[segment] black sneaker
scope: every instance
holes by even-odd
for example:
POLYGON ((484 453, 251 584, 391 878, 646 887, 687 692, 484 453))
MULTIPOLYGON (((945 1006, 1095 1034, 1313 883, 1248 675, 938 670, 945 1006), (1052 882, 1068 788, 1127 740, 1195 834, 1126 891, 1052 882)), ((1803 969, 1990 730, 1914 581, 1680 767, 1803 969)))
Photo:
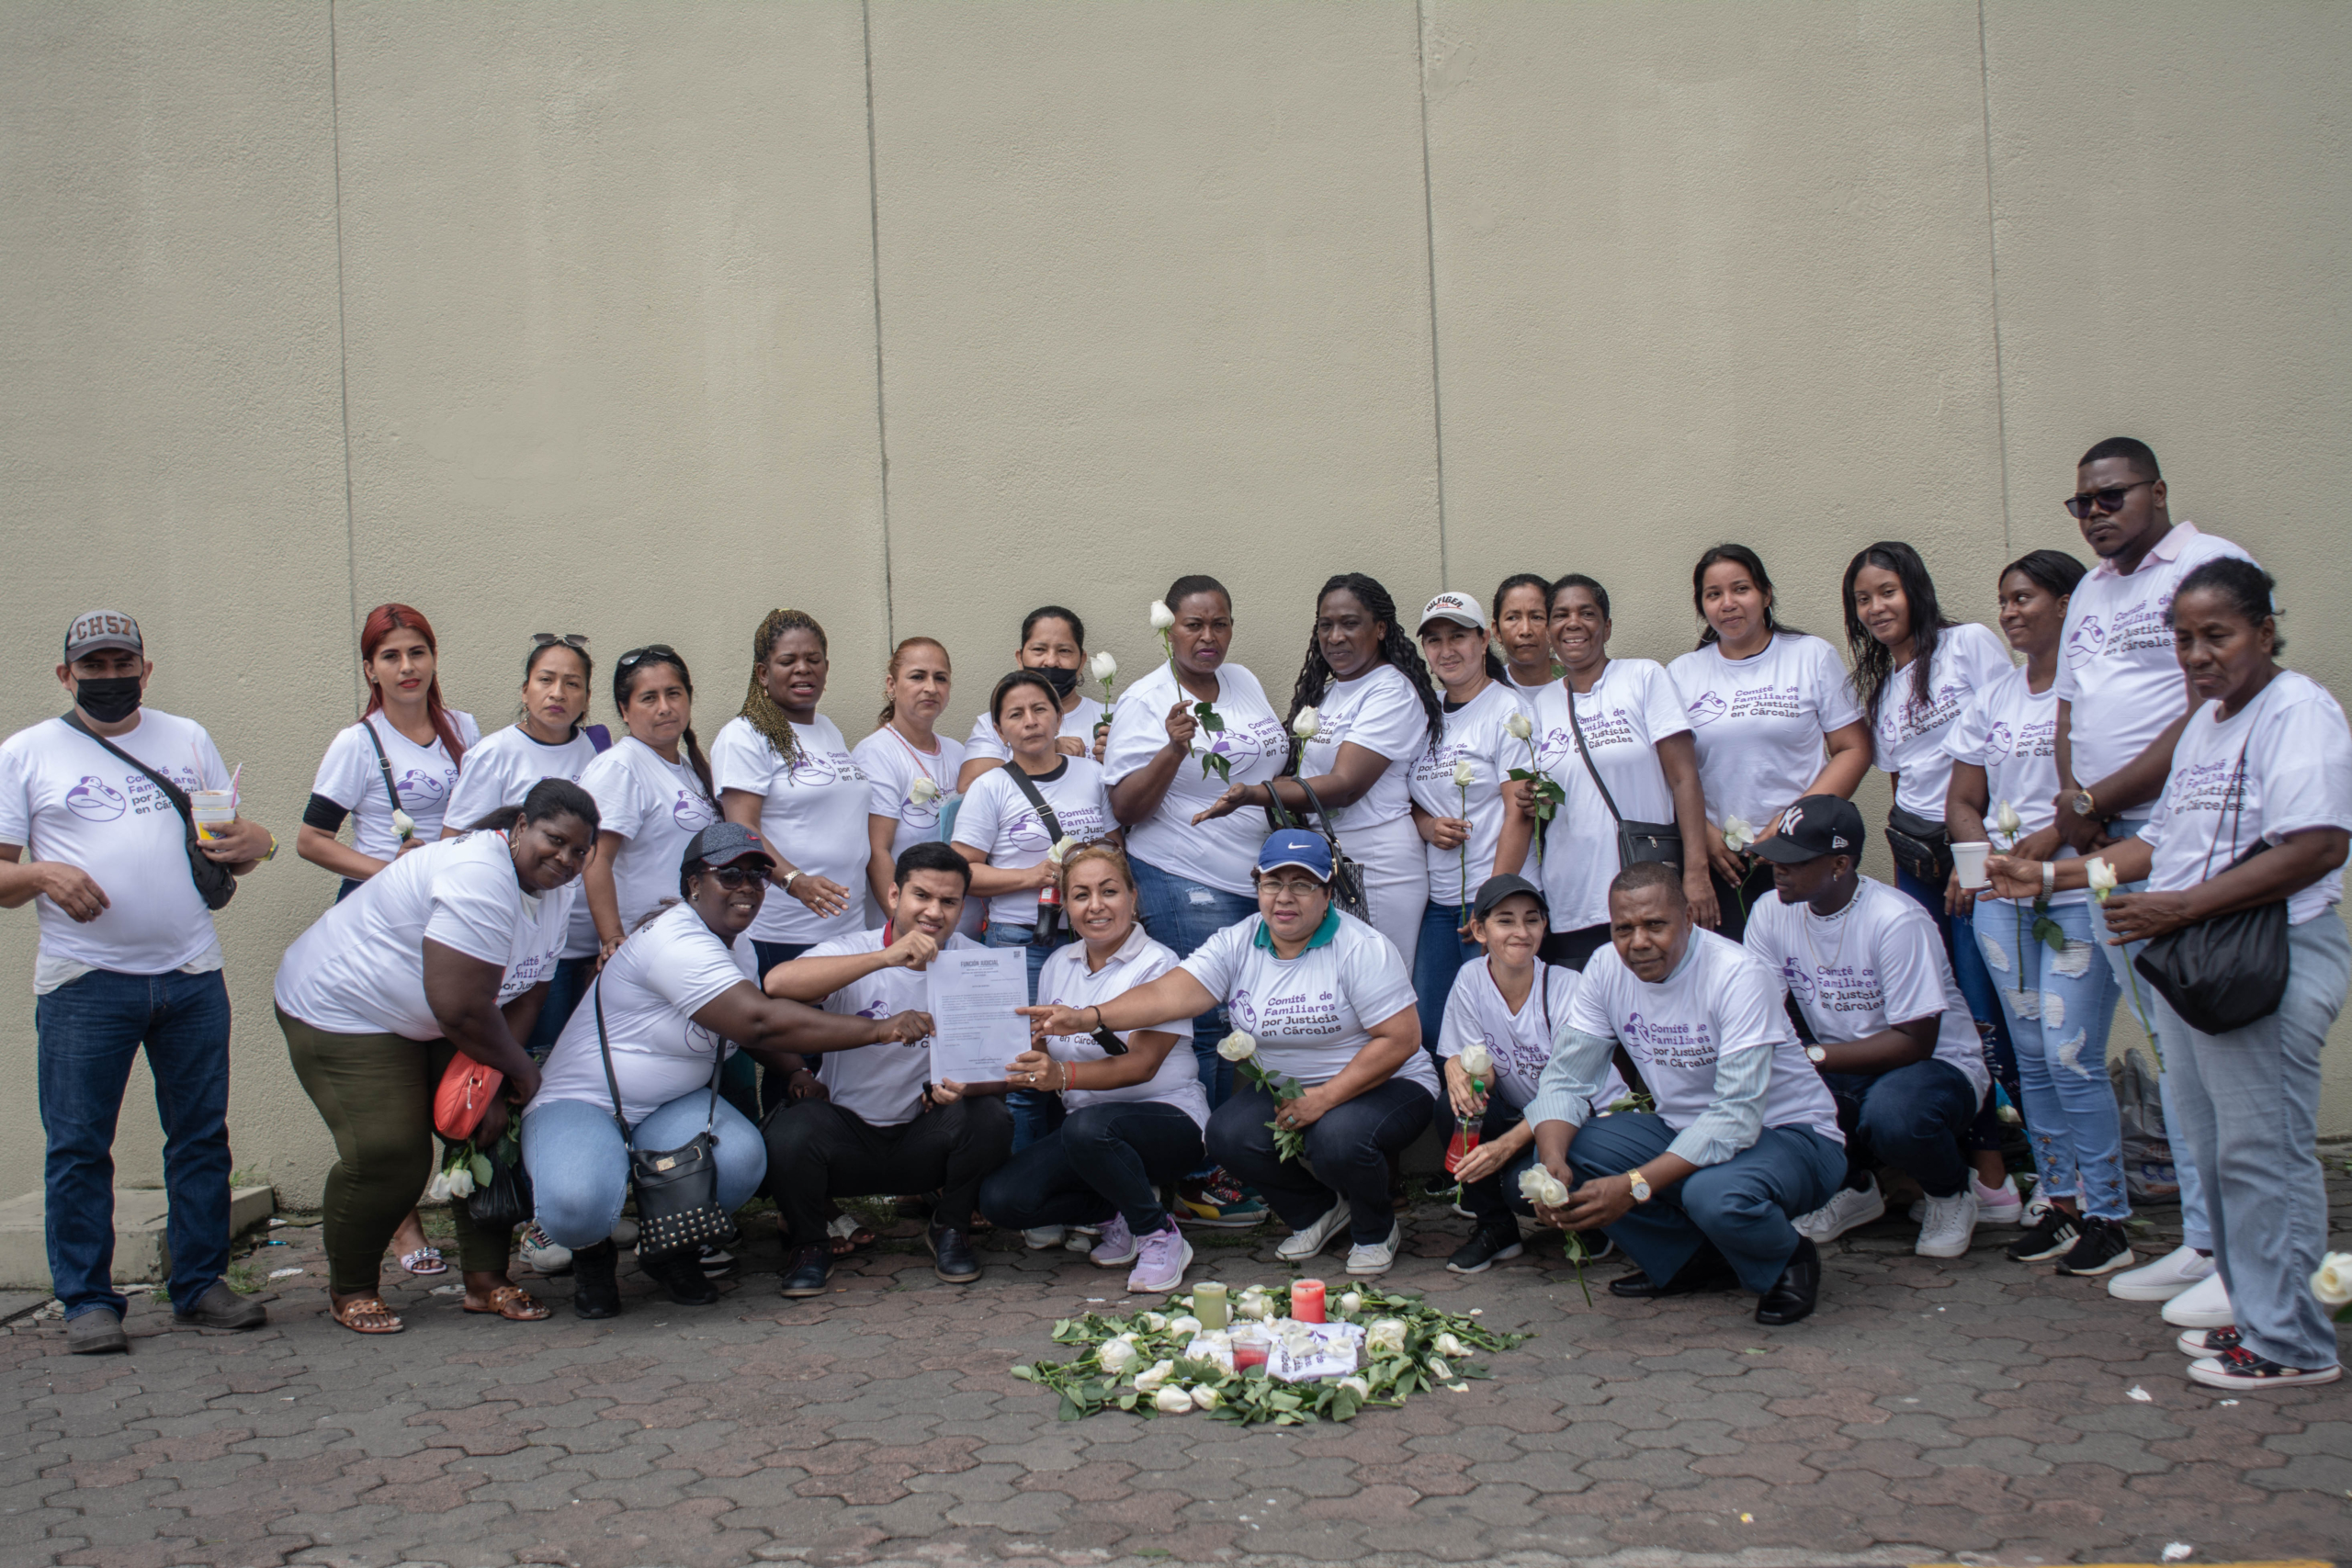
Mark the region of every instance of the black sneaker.
POLYGON ((2044 1210, 2037 1221, 2005 1249, 2006 1256, 2012 1261, 2035 1262, 2066 1256, 2082 1236, 2081 1223, 2075 1214, 2053 1205, 2044 1210))
POLYGON ((2233 1327, 2185 1330, 2176 1340, 2177 1348, 2191 1358, 2217 1357, 2242 1346, 2241 1337, 2233 1327))
POLYGON ((2132 1265, 2135 1259, 2126 1227, 2120 1222, 2088 1215, 2081 1220, 2079 1238, 2055 1267, 2057 1274, 2077 1276, 2100 1276, 2132 1265))
POLYGON ((781 1289, 781 1295, 789 1298, 813 1297, 823 1293, 827 1291, 832 1258, 830 1247, 822 1244, 799 1247, 794 1251, 781 1289))
POLYGON ((640 1271, 663 1287, 673 1303, 683 1305, 707 1305, 718 1302, 721 1292, 704 1274, 697 1252, 679 1250, 650 1258, 640 1254, 638 1260, 640 1271))
POLYGON ((573 1311, 578 1317, 588 1320, 608 1319, 618 1315, 623 1308, 616 1280, 618 1248, 609 1238, 589 1247, 572 1250, 568 1265, 574 1280, 573 1311))
POLYGON ((1524 1249, 1515 1225, 1507 1222, 1504 1227, 1490 1228, 1483 1225, 1473 1232, 1467 1240, 1451 1258, 1445 1267, 1450 1271, 1461 1274, 1473 1274, 1484 1271, 1496 1262, 1521 1257, 1524 1249))
POLYGON ((981 1269, 971 1251, 968 1240, 959 1229, 933 1226, 926 1229, 926 1241, 934 1257, 936 1275, 943 1280, 953 1283, 968 1283, 979 1278, 981 1269))
POLYGON ((2314 1369, 2293 1369, 2262 1357, 2239 1346, 2212 1358, 2191 1362, 2188 1375, 2198 1383, 2226 1389, 2278 1387, 2335 1382, 2342 1374, 2338 1364, 2314 1369))

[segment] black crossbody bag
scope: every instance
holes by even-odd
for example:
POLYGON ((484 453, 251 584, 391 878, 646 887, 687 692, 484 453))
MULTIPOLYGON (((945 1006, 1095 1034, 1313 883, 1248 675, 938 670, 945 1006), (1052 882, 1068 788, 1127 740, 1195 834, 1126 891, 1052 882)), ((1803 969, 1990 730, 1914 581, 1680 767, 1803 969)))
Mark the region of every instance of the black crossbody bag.
MULTIPOLYGON (((1057 818, 1030 776, 1014 762, 1008 761, 1005 765, 1047 832, 1052 845, 1060 843, 1065 835, 1057 818)), ((1057 896, 1052 901, 1040 897, 1033 942, 1052 945, 1060 935, 1063 912, 1057 896)))
POLYGON ((630 1184, 639 1212, 639 1256, 657 1258, 722 1240, 734 1231, 731 1218, 718 1201, 715 1116, 725 1055, 723 1043, 718 1048, 710 1087, 711 1100, 705 1130, 684 1145, 662 1152, 635 1149, 612 1063, 601 995, 601 976, 595 985, 594 1009, 600 1049, 615 1115, 628 1157, 630 1184))
MULTIPOLYGON (((2290 976, 2288 903, 2282 898, 2252 908, 2219 915, 2148 941, 2132 963, 2187 1024, 2207 1035, 2221 1035, 2271 1016, 2282 1003, 2290 976)), ((2231 779, 2236 790, 2230 837, 2234 851, 2243 817, 2245 749, 2242 749, 2231 779)), ((2272 847, 2258 837, 2255 845, 2228 863, 2225 872, 2244 865, 2272 847)), ((2222 828, 2219 818, 2199 880, 2211 880, 2211 863, 2219 847, 2222 828)))
POLYGON ((1621 871, 1638 863, 1659 863, 1679 868, 1683 861, 1683 846, 1679 824, 1631 820, 1623 817, 1588 750, 1577 711, 1576 694, 1571 690, 1566 693, 1566 705, 1576 744, 1586 769, 1615 821, 1621 871))
POLYGON ((1291 777, 1306 796, 1308 812, 1295 815, 1283 803, 1271 780, 1267 786, 1270 803, 1265 811, 1271 828, 1315 831, 1325 839, 1332 853, 1334 870, 1331 884, 1330 901, 1344 913, 1369 921, 1370 912, 1361 865, 1346 854, 1330 822, 1330 813, 1303 774, 1291 777))
POLYGON ((1899 807, 1890 807, 1885 830, 1891 853, 1898 866, 1928 887, 1940 892, 1946 886, 1955 866, 1949 825, 1929 820, 1899 807))
POLYGON ((164 794, 183 821, 187 859, 195 886, 208 909, 217 911, 229 904, 236 890, 236 880, 227 865, 213 861, 202 853, 189 795, 167 777, 89 729, 74 708, 62 715, 62 721, 149 779, 164 794))

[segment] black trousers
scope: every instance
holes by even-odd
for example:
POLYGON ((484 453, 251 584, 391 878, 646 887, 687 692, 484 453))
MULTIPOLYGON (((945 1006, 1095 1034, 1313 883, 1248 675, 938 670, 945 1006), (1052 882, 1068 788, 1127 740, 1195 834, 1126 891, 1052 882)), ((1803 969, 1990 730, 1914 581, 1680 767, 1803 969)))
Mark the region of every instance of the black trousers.
POLYGON ((981 1182, 1010 1157, 1013 1120, 1001 1097, 980 1095, 926 1111, 902 1125, 876 1126, 827 1100, 807 1100, 783 1105, 768 1117, 763 1130, 768 1152, 767 1187, 786 1224, 787 1247, 823 1246, 827 1239, 826 1202, 831 1198, 942 1190, 932 1222, 941 1227, 968 1232, 981 1182))

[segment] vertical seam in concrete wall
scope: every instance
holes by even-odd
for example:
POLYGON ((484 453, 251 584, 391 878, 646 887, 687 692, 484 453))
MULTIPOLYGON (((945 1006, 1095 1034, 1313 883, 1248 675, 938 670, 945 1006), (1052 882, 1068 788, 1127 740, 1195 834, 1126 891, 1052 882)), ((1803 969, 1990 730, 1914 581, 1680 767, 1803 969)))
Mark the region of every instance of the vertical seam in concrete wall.
POLYGON ((1979 0, 1980 85, 1984 155, 1990 299, 1996 373, 1996 434, 1999 449, 2005 558, 2012 553, 2014 546, 2010 502, 2009 457, 2006 426, 2006 399, 1997 262, 1997 220, 1990 116, 1987 23, 1984 0, 1979 0))
POLYGON ((360 628, 356 587, 356 525, 353 483, 352 444, 348 390, 348 343, 346 323, 340 157, 339 95, 335 5, 329 0, 331 148, 334 163, 334 194, 337 269, 338 357, 342 419, 345 468, 347 591, 353 638, 352 666, 355 703, 363 700, 357 654, 360 628))
POLYGON ((869 240, 874 321, 879 495, 885 603, 885 658, 896 646, 888 489, 888 467, 878 250, 878 182, 871 38, 870 0, 861 0, 869 180, 869 240))
POLYGON ((1429 139, 1427 85, 1425 0, 1416 0, 1416 59, 1424 191, 1425 246, 1430 315, 1432 430, 1441 585, 1451 588, 1447 532, 1442 446, 1442 414, 1438 333, 1438 300, 1435 278, 1433 199, 1429 139))

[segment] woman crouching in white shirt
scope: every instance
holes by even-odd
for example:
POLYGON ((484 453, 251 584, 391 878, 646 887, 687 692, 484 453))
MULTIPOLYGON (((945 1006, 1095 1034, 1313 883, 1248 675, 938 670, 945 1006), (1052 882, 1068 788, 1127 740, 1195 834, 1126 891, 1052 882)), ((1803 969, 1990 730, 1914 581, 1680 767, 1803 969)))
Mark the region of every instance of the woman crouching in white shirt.
POLYGON ((1060 1096, 1065 1117, 1059 1129, 1024 1148, 984 1182, 978 1202, 982 1212, 995 1225, 1025 1231, 1075 1225, 1100 1225, 1102 1235, 1090 1258, 1102 1268, 1134 1265, 1125 1288, 1134 1292, 1166 1292, 1179 1287, 1193 1252, 1159 1199, 1159 1190, 1201 1166, 1209 1105, 1188 1044, 1191 1020, 1114 1034, 1091 1023, 1091 1009, 1174 969, 1178 957, 1136 923, 1136 886, 1125 857, 1115 848, 1095 842, 1071 852, 1061 868, 1060 885, 1066 914, 1079 940, 1047 957, 1037 985, 1038 1006, 1026 1010, 1038 1045, 1009 1065, 1007 1083, 1060 1096), (1049 1032, 1048 1023, 1069 1013, 1090 1019, 1073 1030, 1049 1032))
MULTIPOLYGON (((910 1044, 929 1033, 929 1018, 910 1011, 878 1020, 834 1015, 762 993, 746 932, 758 914, 775 863, 759 834, 739 824, 723 823, 696 833, 682 852, 678 904, 651 918, 612 954, 560 1039, 525 1117, 523 1150, 535 1191, 537 1225, 573 1257, 576 1315, 594 1320, 617 1315, 616 1247, 609 1238, 629 1192, 629 1150, 676 1149, 707 1129, 716 1136, 717 1203, 730 1213, 755 1195, 767 1171, 766 1145, 750 1121, 716 1093, 720 1063, 738 1047, 764 1063, 780 1082, 807 1070, 796 1053, 843 1049, 889 1040, 910 1044)), ((719 1299, 693 1247, 650 1258, 640 1247, 639 1268, 682 1304, 707 1304, 719 1299)))
POLYGON ((1344 1232, 1351 1242, 1348 1272, 1374 1276, 1391 1269, 1401 1235, 1388 1199, 1388 1160, 1419 1135, 1433 1117, 1436 1075, 1422 1050, 1410 979, 1400 955, 1381 932, 1332 907, 1330 849, 1320 834, 1293 828, 1271 834, 1257 859, 1259 913, 1217 933, 1173 970, 1106 1003, 1046 1010, 1041 1024, 1048 1035, 1151 1028, 1196 1016, 1222 998, 1236 1027, 1220 1050, 1290 1092, 1281 1100, 1251 1077, 1209 1117, 1207 1154, 1234 1175, 1256 1187, 1295 1233, 1277 1248, 1283 1260, 1304 1264, 1344 1232), (1282 1151, 1295 1139, 1314 1169, 1282 1151))

